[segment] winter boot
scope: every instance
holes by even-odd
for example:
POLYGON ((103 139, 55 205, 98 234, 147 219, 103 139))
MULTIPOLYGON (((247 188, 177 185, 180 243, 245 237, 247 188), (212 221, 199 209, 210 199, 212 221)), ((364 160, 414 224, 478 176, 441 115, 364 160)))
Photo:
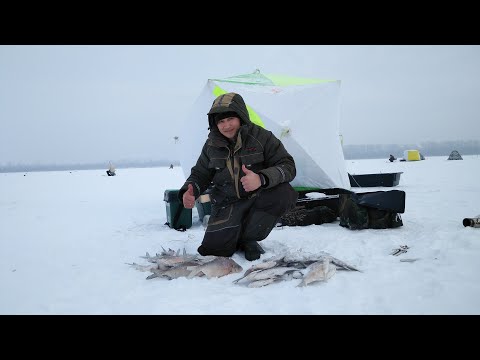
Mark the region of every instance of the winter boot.
POLYGON ((242 244, 242 247, 245 253, 245 258, 249 261, 251 261, 259 259, 262 253, 266 253, 265 252, 261 246, 255 241, 250 241, 242 244))

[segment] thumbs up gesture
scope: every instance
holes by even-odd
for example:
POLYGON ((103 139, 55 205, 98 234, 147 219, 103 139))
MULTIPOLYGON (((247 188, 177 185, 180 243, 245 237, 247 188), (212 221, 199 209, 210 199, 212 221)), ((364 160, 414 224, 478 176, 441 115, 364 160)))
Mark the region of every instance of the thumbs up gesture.
POLYGON ((194 207, 195 202, 195 198, 192 184, 188 184, 188 188, 186 192, 183 195, 183 204, 186 209, 190 209, 194 207))
POLYGON ((257 189, 261 186, 261 183, 260 176, 256 173, 248 169, 247 169, 245 165, 242 165, 242 171, 246 174, 240 180, 245 191, 249 192, 253 191, 257 189))

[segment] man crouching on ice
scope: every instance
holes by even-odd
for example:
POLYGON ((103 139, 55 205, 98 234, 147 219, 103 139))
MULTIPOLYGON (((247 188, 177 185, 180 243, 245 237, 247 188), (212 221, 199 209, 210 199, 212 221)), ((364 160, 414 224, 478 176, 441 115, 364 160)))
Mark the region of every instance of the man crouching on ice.
POLYGON ((266 238, 281 217, 295 206, 298 194, 289 183, 296 176, 295 160, 286 150, 280 140, 269 131, 251 122, 244 100, 238 93, 227 93, 216 98, 208 114, 209 128, 210 132, 195 166, 191 169, 191 173, 179 192, 179 198, 187 209, 193 208, 197 198, 213 183, 210 193, 212 211, 204 237, 198 251, 202 256, 210 255, 230 257, 238 250, 243 250, 248 261, 258 260, 264 251, 258 242, 266 238))

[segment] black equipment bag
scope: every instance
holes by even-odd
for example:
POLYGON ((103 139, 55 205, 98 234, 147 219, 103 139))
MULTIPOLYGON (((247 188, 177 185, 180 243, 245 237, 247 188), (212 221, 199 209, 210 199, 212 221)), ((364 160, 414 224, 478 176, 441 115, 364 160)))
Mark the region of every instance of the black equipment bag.
POLYGON ((283 215, 280 220, 281 225, 286 226, 305 226, 314 224, 319 225, 332 222, 336 220, 337 216, 334 211, 330 208, 326 206, 317 206, 309 208, 305 207, 297 207, 283 215))
POLYGON ((353 230, 368 229, 379 229, 394 228, 403 226, 403 222, 399 213, 404 213, 405 207, 405 192, 398 190, 392 190, 390 191, 379 191, 363 193, 355 193, 353 192, 339 195, 339 208, 340 226, 346 227, 353 230))

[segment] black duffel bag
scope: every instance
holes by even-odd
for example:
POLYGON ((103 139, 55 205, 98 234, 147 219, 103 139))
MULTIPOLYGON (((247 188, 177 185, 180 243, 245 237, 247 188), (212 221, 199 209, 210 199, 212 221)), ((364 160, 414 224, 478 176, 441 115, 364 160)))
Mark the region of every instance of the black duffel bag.
POLYGON ((396 228, 404 225, 400 213, 403 213, 405 209, 405 192, 398 190, 392 190, 390 191, 381 191, 362 193, 355 193, 353 192, 339 195, 339 208, 340 226, 346 227, 353 230, 368 229, 377 229, 396 228))

